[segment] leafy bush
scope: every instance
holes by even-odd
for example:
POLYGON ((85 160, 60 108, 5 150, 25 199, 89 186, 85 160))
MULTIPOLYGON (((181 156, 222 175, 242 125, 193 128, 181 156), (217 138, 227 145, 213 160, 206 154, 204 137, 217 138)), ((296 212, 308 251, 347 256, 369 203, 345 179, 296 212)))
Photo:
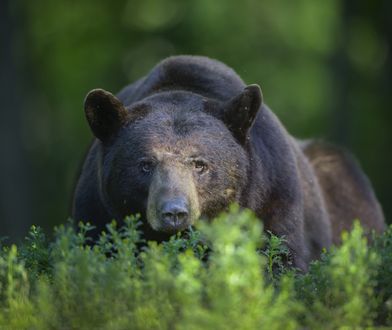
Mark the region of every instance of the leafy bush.
POLYGON ((380 237, 374 238, 374 244, 369 248, 360 226, 356 224, 352 232, 343 234, 343 245, 323 254, 321 260, 313 263, 306 275, 287 267, 288 253, 283 240, 271 234, 267 237, 262 234, 261 222, 249 211, 233 208, 230 212, 219 217, 209 224, 202 223, 195 229, 173 237, 164 243, 145 242, 138 228, 138 217, 128 217, 120 228, 113 222, 95 245, 89 244, 88 233, 92 226, 81 224, 77 233, 71 225, 57 228, 53 241, 49 241, 38 227, 33 226, 22 246, 2 247, 0 259, 0 329, 6 329, 261 329, 290 329, 307 328, 312 329, 359 328, 377 325, 392 326, 392 227, 380 237))

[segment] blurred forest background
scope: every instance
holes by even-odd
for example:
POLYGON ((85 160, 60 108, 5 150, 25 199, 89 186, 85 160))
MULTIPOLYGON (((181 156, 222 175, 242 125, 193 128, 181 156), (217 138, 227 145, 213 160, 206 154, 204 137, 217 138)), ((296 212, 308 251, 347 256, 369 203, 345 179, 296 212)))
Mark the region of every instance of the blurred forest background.
POLYGON ((392 114, 390 107, 392 76, 392 1, 384 0, 301 0, 295 1, 239 0, 116 0, 106 1, 0 0, 1 57, 0 90, 2 102, 0 108, 0 236, 9 236, 13 241, 23 236, 32 223, 48 228, 65 221, 70 213, 72 191, 81 162, 92 138, 82 107, 85 95, 91 89, 99 87, 115 92, 146 73, 160 60, 173 54, 200 54, 221 60, 236 70, 246 83, 261 84, 265 100, 292 134, 301 138, 317 137, 324 138, 349 148, 357 157, 373 183, 388 219, 392 219, 392 152, 392 114))

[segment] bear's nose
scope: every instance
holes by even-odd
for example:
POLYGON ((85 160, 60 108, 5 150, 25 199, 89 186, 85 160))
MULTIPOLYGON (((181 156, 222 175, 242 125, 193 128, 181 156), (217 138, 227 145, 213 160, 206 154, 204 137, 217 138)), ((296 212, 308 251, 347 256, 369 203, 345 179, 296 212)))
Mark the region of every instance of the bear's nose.
POLYGON ((181 230, 187 222, 189 214, 187 203, 182 199, 174 199, 176 200, 171 200, 164 203, 161 208, 161 218, 165 225, 170 227, 175 230, 181 230))

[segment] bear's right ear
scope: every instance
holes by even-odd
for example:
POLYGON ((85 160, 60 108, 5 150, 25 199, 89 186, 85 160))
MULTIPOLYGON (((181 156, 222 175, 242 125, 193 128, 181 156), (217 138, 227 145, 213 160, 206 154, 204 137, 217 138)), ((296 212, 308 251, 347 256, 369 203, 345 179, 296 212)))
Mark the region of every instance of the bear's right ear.
POLYGON ((87 94, 84 103, 84 108, 87 120, 94 135, 103 142, 105 142, 125 124, 127 120, 127 111, 119 99, 109 92, 102 89, 94 89, 87 94))

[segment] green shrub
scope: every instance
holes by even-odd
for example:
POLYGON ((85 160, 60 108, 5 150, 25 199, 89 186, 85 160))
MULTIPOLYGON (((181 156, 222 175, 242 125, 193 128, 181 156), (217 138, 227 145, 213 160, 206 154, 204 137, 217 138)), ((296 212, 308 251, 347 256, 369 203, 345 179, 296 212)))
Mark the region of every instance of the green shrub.
POLYGON ((88 235, 91 226, 81 224, 78 233, 70 226, 62 226, 56 230, 53 242, 48 240, 39 228, 33 226, 24 243, 19 248, 3 246, 0 258, 0 329, 237 329, 294 329, 303 328, 316 329, 359 328, 377 325, 392 326, 392 292, 392 229, 375 239, 372 248, 368 247, 361 228, 357 223, 352 232, 343 234, 343 245, 323 254, 321 260, 313 263, 306 275, 287 268, 288 252, 283 240, 271 234, 267 237, 262 234, 261 222, 249 211, 240 211, 234 206, 228 214, 223 214, 209 224, 201 222, 197 228, 173 237, 165 243, 144 242, 137 217, 128 217, 120 228, 113 222, 95 245, 89 244, 88 235))
POLYGON ((371 325, 375 315, 376 302, 374 296, 375 278, 379 264, 379 259, 375 251, 369 250, 361 228, 357 222, 351 234, 343 233, 343 243, 341 247, 332 249, 328 254, 324 254, 321 260, 313 263, 308 274, 298 277, 296 284, 298 297, 306 306, 307 312, 303 316, 310 328, 315 328, 320 324, 328 325, 328 328, 335 329, 341 326, 347 326, 351 328, 359 328, 371 325))

